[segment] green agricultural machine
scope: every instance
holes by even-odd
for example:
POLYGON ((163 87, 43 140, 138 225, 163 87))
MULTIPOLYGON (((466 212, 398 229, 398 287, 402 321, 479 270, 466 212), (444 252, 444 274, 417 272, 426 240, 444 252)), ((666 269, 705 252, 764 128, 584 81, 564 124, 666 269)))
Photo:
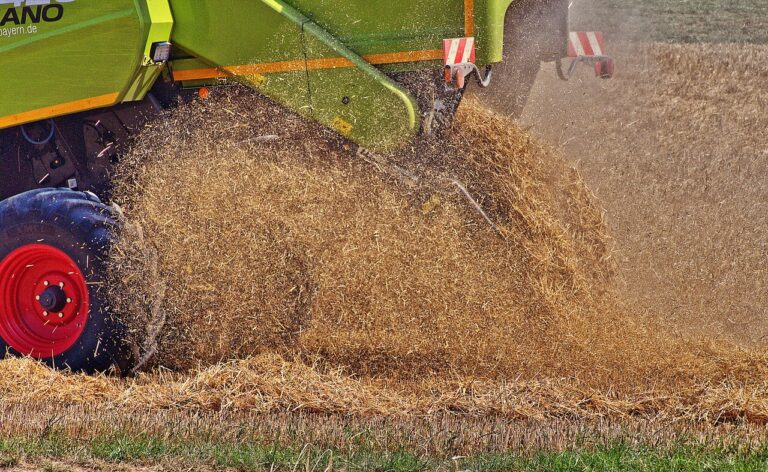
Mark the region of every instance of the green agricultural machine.
POLYGON ((434 133, 447 126, 469 82, 490 86, 493 65, 500 64, 494 78, 510 91, 508 109, 513 113, 521 108, 541 61, 559 61, 567 57, 594 65, 599 76, 612 75, 612 61, 602 53, 602 38, 590 32, 568 38, 568 0, 0 0, 0 215, 0 355, 27 355, 55 366, 90 372, 126 364, 120 320, 111 314, 105 296, 105 256, 117 224, 107 204, 110 194, 110 174, 135 132, 181 97, 191 100, 205 97, 211 87, 235 81, 375 152, 403 146, 420 133, 434 133))

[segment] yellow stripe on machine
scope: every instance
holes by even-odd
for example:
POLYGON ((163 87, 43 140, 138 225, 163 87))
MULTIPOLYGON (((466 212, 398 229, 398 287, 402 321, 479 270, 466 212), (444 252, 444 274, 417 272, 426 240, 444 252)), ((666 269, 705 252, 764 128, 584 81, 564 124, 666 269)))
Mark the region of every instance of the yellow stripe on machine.
POLYGON ((465 37, 474 37, 474 0, 465 0, 464 12, 465 32, 465 37))
MULTIPOLYGON (((202 80, 227 77, 224 71, 234 75, 243 75, 273 73, 296 71, 307 69, 314 70, 353 67, 354 65, 351 61, 345 58, 336 58, 303 60, 232 66, 224 67, 223 70, 214 68, 185 70, 173 70, 173 78, 177 81, 185 81, 202 80)), ((403 62, 413 62, 433 60, 442 60, 443 56, 442 50, 426 50, 366 55, 362 58, 373 65, 379 65, 403 62)))
POLYGON ((119 93, 108 94, 65 103, 54 105, 4 117, 0 117, 0 128, 6 128, 58 116, 66 115, 97 108, 109 106, 118 102, 119 93))

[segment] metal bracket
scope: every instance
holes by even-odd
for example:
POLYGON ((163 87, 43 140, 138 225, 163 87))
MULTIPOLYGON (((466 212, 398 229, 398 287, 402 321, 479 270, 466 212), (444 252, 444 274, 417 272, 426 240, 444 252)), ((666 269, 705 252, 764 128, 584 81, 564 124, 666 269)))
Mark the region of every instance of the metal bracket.
POLYGON ((445 66, 445 79, 449 86, 455 86, 455 89, 461 90, 465 88, 466 84, 466 78, 474 73, 478 85, 482 88, 487 88, 491 83, 493 77, 491 64, 487 66, 484 75, 474 63, 462 63, 445 66))
POLYGON ((557 59, 556 64, 557 73, 559 78, 564 81, 569 81, 574 75, 579 64, 585 64, 594 67, 596 76, 603 79, 611 79, 614 74, 614 59, 609 56, 599 55, 601 56, 580 56, 573 59, 566 72, 563 68, 562 59, 557 59))
POLYGON ((573 59, 566 73, 563 69, 562 58, 556 59, 557 73, 560 79, 564 81, 569 81, 575 73, 578 64, 583 63, 594 67, 596 76, 605 79, 613 78, 615 66, 614 60, 611 57, 604 54, 605 48, 605 42, 603 32, 570 32, 568 36, 568 56, 573 59))

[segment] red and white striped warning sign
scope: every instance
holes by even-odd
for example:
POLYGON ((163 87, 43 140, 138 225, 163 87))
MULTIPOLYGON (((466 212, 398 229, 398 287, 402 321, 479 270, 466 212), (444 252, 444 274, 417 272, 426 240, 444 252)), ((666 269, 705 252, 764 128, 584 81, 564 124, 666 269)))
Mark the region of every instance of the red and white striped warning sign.
POLYGON ((589 56, 603 56, 605 48, 603 34, 600 32, 570 32, 568 49, 570 57, 589 56))
POLYGON ((450 66, 465 63, 475 63, 475 41, 474 37, 466 37, 464 38, 444 39, 444 62, 446 66, 450 66))

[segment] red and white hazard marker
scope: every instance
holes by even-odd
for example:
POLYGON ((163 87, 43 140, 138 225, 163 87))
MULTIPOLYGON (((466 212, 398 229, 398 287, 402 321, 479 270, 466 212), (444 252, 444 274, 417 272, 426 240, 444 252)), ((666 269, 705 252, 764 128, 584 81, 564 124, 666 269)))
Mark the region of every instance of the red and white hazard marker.
POLYGON ((465 85, 465 79, 474 69, 474 63, 476 58, 475 41, 474 37, 444 39, 443 47, 445 71, 445 81, 448 83, 453 83, 455 78, 456 88, 463 89, 465 85))
POLYGON ((596 76, 603 78, 611 78, 614 74, 614 61, 606 55, 604 37, 601 32, 572 32, 569 34, 568 51, 569 57, 589 63, 594 65, 596 76))
POLYGON ((589 56, 603 56, 605 51, 604 38, 602 32, 570 32, 568 49, 570 57, 589 56))
POLYGON ((475 61, 475 37, 466 37, 462 38, 444 39, 444 62, 445 66, 474 63, 475 61))

